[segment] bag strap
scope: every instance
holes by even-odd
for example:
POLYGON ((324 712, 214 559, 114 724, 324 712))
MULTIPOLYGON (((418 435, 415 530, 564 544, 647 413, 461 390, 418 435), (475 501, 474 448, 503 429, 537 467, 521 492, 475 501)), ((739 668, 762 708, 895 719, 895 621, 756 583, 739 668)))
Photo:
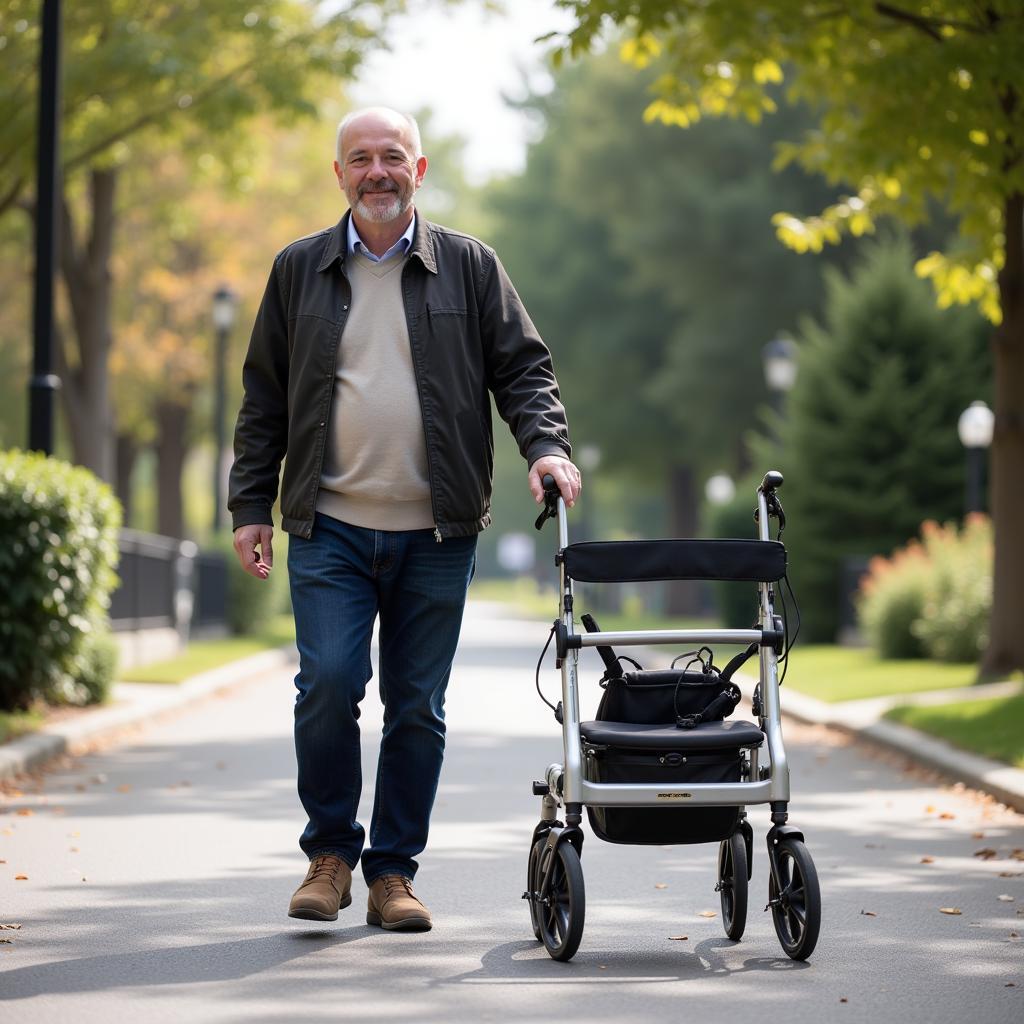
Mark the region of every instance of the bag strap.
POLYGON ((683 729, 693 729, 704 721, 714 721, 721 720, 728 716, 741 700, 741 692, 735 684, 728 684, 701 712, 682 716, 677 715, 676 726, 683 729))
POLYGON ((735 656, 730 660, 722 670, 719 677, 724 681, 730 680, 733 674, 751 657, 760 650, 758 643, 751 643, 746 650, 735 656))

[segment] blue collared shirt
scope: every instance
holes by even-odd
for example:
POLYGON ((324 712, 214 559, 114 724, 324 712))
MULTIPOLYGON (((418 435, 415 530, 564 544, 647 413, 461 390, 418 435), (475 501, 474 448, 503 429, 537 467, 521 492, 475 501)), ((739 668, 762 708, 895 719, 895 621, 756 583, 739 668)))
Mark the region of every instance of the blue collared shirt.
POLYGON ((396 255, 403 255, 411 247, 416 225, 416 213, 403 235, 380 257, 371 252, 362 241, 354 224, 354 218, 349 217, 347 244, 349 253, 359 253, 374 262, 383 262, 396 255))

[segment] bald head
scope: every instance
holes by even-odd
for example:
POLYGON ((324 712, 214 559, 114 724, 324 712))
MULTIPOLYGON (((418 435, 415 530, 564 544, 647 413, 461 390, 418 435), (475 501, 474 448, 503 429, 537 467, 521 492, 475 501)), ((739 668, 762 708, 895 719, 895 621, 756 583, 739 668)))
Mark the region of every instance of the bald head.
POLYGON ((422 146, 418 122, 411 116, 384 106, 375 106, 360 109, 349 113, 339 122, 336 139, 336 157, 339 163, 343 165, 345 137, 349 130, 358 122, 389 126, 397 130, 411 157, 416 161, 422 154, 422 146))

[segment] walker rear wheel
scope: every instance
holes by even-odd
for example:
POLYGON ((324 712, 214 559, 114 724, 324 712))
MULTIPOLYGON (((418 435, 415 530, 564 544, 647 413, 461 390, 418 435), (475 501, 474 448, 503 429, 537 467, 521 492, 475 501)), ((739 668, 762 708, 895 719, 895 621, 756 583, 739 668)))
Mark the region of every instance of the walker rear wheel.
POLYGON ((802 841, 791 838, 779 841, 776 850, 780 887, 776 886, 774 875, 769 879, 769 899, 775 928, 783 949, 793 960, 805 960, 811 955, 817 942, 820 926, 821 900, 817 874, 811 855, 802 841))
POLYGON ((742 833, 737 831, 729 838, 720 843, 718 858, 718 883, 716 887, 720 894, 723 924, 727 937, 735 941, 740 939, 745 929, 748 901, 748 873, 746 845, 742 833))
POLYGON ((578 853, 569 842, 560 842, 552 852, 546 846, 542 851, 538 865, 539 886, 543 885, 544 875, 550 862, 551 868, 548 884, 540 892, 540 901, 537 907, 541 940, 552 959, 568 962, 577 951, 582 938, 585 912, 585 895, 583 875, 578 853))

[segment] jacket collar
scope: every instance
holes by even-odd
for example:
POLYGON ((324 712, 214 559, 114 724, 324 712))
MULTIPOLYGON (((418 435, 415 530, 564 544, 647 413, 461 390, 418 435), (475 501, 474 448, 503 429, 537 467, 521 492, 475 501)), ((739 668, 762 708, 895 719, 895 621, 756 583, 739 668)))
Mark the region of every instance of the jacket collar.
MULTIPOLYGON (((348 224, 352 212, 347 210, 341 219, 327 234, 322 256, 316 271, 321 272, 329 268, 337 261, 344 263, 347 250, 348 224)), ((408 251, 409 257, 417 257, 425 268, 434 274, 438 273, 431 226, 419 213, 416 218, 416 228, 411 247, 408 251)))

